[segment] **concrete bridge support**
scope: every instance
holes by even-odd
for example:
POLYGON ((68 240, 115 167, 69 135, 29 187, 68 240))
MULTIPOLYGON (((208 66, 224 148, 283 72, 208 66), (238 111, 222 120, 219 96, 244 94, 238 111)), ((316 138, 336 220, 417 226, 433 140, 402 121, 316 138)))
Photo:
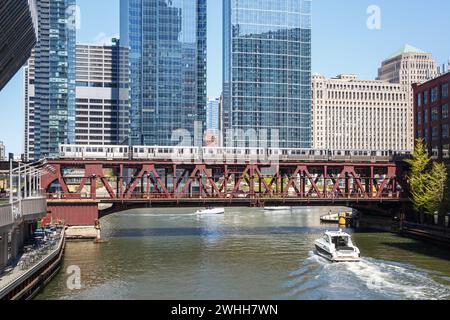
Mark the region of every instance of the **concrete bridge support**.
POLYGON ((23 246, 24 240, 23 224, 13 229, 11 233, 11 260, 14 260, 19 256, 20 250, 23 246))
POLYGON ((8 233, 1 233, 0 236, 0 272, 7 266, 8 262, 8 233))

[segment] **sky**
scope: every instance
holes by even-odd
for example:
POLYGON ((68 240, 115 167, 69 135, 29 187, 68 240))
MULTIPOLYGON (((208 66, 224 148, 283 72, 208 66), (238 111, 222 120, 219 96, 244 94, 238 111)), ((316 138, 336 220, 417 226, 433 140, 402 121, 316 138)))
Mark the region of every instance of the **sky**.
MULTIPOLYGON (((429 0, 425 2, 417 0, 313 0, 312 23, 312 71, 329 77, 344 73, 356 74, 361 79, 375 79, 380 62, 389 56, 405 44, 410 44, 433 54, 439 65, 450 59, 450 44, 448 40, 450 1, 442 0, 429 0), (373 12, 368 13, 368 7, 375 5, 380 9, 380 28, 370 30, 367 26, 367 22, 373 12)), ((78 0, 81 12, 81 27, 77 34, 77 41, 85 43, 101 43, 119 35, 119 0, 78 0)), ((24 108, 23 103, 23 72, 21 70, 0 93, 0 141, 4 141, 8 152, 19 154, 23 152, 24 108)), ((222 83, 222 0, 208 0, 208 97, 220 96, 222 83)))

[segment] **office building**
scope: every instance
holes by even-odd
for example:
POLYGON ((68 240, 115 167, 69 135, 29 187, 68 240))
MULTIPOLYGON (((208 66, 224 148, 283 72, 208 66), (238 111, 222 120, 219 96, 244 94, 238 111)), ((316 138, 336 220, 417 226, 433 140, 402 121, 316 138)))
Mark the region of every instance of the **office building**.
POLYGON ((224 0, 223 49, 223 70, 224 130, 231 131, 235 135, 232 139, 227 132, 226 144, 230 146, 232 142, 238 145, 264 146, 306 148, 311 146, 311 0, 251 1, 242 1, 224 0), (235 134, 237 129, 247 134, 235 134))
POLYGON ((407 116, 409 104, 408 89, 404 86, 383 81, 365 80, 358 80, 355 75, 340 75, 334 78, 328 79, 320 75, 313 75, 313 119, 312 123, 313 133, 313 144, 315 148, 329 150, 363 150, 404 151, 408 149, 409 145, 407 134, 407 116))
POLYGON ((438 72, 438 67, 431 53, 427 53, 422 50, 409 45, 405 45, 382 63, 381 67, 379 68, 377 80, 387 81, 391 83, 401 84, 407 87, 409 98, 409 103, 407 115, 408 145, 408 150, 412 150, 414 146, 414 125, 413 121, 414 117, 414 102, 412 85, 422 83, 436 77, 438 72))
POLYGON ((6 149, 4 144, 3 141, 0 141, 0 161, 6 161, 6 149))
MULTIPOLYGON (((128 48, 120 46, 119 40, 115 40, 113 45, 76 44, 76 98, 75 143, 83 145, 106 145, 127 143, 129 135, 129 102, 128 79, 129 75, 128 60, 128 48)), ((25 69, 25 159, 34 159, 35 104, 35 61, 32 56, 25 69)))
POLYGON ((34 50, 34 80, 28 79, 34 85, 34 95, 33 99, 34 111, 34 159, 50 157, 57 157, 59 153, 59 145, 66 143, 75 143, 75 87, 76 83, 75 71, 76 32, 73 20, 76 9, 75 0, 39 0, 37 4, 38 10, 39 39, 34 50))
POLYGON ((30 56, 32 50, 36 43, 38 34, 37 25, 37 13, 36 0, 2 0, 0 3, 0 92, 8 82, 26 62, 30 56))
MULTIPOLYGON (((207 99, 206 90, 207 46, 206 42, 207 20, 207 0, 190 0, 178 1, 156 0, 121 0, 121 44, 130 48, 129 57, 130 69, 131 143, 137 145, 177 145, 180 141, 172 141, 172 136, 175 130, 184 129, 194 138, 196 127, 205 130, 206 122, 206 107, 207 99)), ((199 138, 194 144, 202 144, 203 139, 199 138)), ((196 135, 202 137, 202 131, 196 135)))
POLYGON ((415 133, 415 139, 423 138, 428 146, 429 153, 436 159, 450 161, 450 125, 449 106, 450 102, 449 95, 450 73, 446 73, 434 79, 419 85, 414 85, 414 89, 415 133))
POLYGON ((87 145, 115 145, 127 142, 129 134, 129 119, 128 62, 128 49, 120 46, 120 41, 111 46, 101 45, 77 44, 76 59, 76 134, 75 140, 76 144, 87 145))

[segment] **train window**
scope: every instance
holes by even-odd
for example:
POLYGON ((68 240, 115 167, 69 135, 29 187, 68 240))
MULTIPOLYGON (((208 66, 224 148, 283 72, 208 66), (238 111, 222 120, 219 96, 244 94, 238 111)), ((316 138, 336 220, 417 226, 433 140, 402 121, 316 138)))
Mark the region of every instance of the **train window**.
POLYGON ((68 152, 72 152, 72 148, 71 147, 67 147, 66 150, 68 152))
POLYGON ((92 149, 89 147, 87 147, 86 150, 86 152, 92 152, 92 149))
POLYGON ((144 151, 145 153, 144 148, 139 148, 139 153, 144 153, 144 151))

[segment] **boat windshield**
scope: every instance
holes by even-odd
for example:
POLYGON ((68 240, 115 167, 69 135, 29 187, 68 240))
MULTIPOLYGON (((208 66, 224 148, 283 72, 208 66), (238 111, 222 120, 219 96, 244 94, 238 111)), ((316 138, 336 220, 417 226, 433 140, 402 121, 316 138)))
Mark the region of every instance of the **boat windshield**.
POLYGON ((332 241, 335 246, 337 250, 342 249, 348 248, 349 238, 346 236, 336 236, 332 238, 332 241))

